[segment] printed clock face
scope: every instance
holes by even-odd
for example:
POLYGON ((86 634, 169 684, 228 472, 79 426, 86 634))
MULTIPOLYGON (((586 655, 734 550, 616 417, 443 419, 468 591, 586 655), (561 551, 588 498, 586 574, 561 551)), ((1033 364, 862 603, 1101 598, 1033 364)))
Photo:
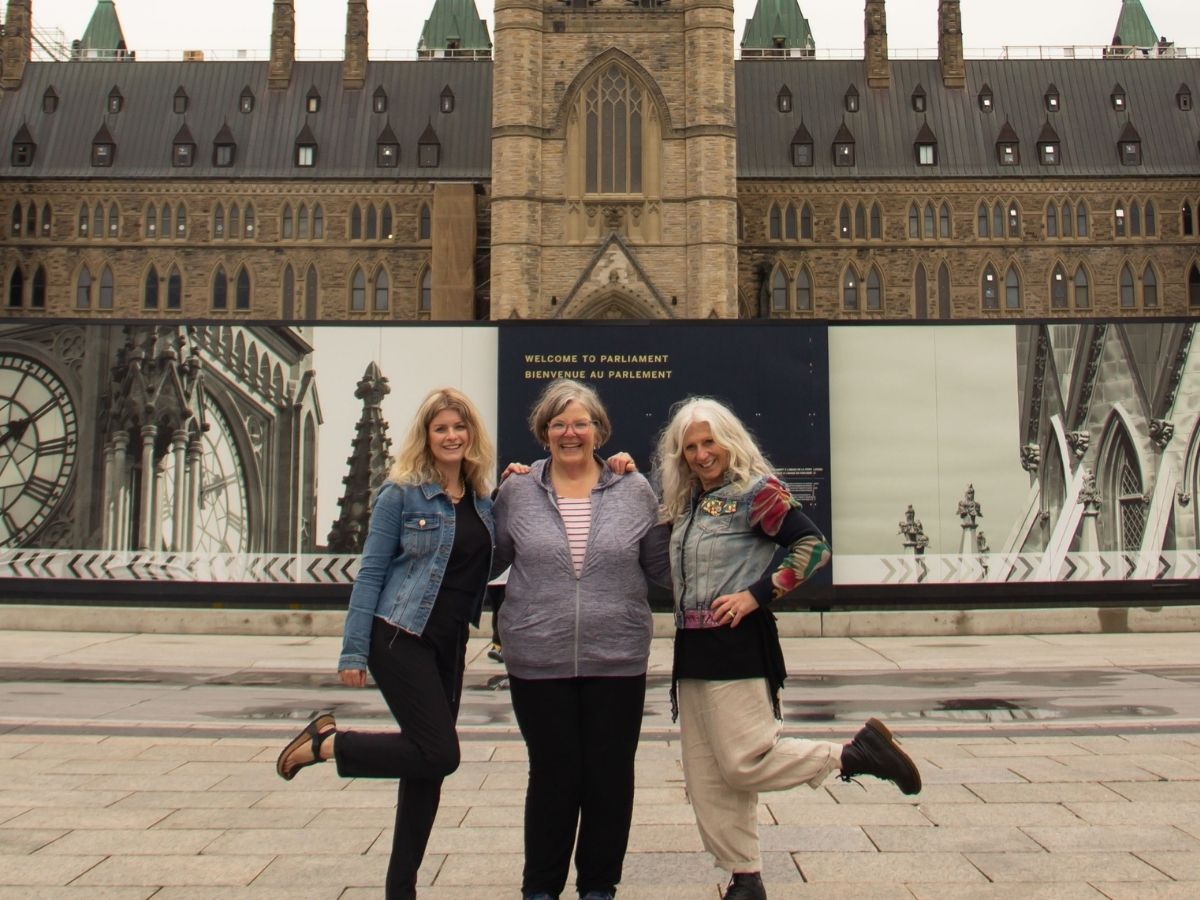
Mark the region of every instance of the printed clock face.
POLYGON ((247 499, 246 478, 230 425, 214 402, 207 405, 207 417, 210 427, 204 437, 204 448, 201 460, 201 480, 196 518, 196 550, 212 552, 239 553, 249 551, 249 535, 247 527, 247 499))
POLYGON ((33 358, 13 353, 0 353, 0 547, 23 546, 45 522, 63 497, 76 462, 77 419, 75 409, 65 385, 55 373, 33 358))

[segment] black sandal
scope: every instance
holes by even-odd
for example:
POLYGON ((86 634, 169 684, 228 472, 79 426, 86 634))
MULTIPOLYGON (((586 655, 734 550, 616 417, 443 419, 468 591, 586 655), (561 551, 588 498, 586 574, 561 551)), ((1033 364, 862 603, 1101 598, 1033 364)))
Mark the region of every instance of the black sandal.
POLYGON ((286 780, 292 780, 301 769, 321 762, 320 749, 326 739, 336 733, 336 724, 333 714, 323 713, 309 722, 305 727, 283 750, 277 759, 276 768, 278 775, 286 780), (285 763, 294 752, 303 746, 307 742, 311 742, 312 760, 298 764, 289 770, 285 769, 285 763))

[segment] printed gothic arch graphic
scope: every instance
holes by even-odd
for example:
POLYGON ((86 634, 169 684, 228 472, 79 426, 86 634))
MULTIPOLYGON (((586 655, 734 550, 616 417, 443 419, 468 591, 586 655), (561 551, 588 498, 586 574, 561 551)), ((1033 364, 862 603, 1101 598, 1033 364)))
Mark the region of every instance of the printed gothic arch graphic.
POLYGON ((614 232, 599 248, 569 293, 559 304, 555 317, 569 319, 603 318, 660 319, 672 318, 669 308, 638 262, 630 247, 614 232))

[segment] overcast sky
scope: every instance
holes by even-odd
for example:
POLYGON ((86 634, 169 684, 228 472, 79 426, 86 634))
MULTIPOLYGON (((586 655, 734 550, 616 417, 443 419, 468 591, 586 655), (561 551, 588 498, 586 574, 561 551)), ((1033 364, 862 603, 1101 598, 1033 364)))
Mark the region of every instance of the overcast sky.
MULTIPOLYGON (((140 51, 176 51, 185 49, 265 51, 269 45, 272 0, 210 0, 197 4, 167 0, 115 0, 129 48, 140 51)), ((965 45, 969 49, 992 49, 1007 45, 1096 45, 1110 42, 1121 7, 1121 0, 964 0, 962 7, 965 45)), ((378 0, 369 4, 370 42, 373 54, 414 49, 433 0, 378 0)), ((810 22, 819 50, 862 48, 863 4, 808 0, 800 5, 810 22)), ((335 51, 338 57, 344 45, 345 3, 340 0, 297 0, 297 51, 335 51)), ((887 4, 889 44, 896 51, 936 48, 937 0, 892 0, 887 4)), ((1196 14, 1196 0, 1142 0, 1157 31, 1183 47, 1200 47, 1200 18, 1196 14)), ((95 0, 32 0, 35 28, 62 30, 67 42, 82 35, 96 5, 95 0)), ((745 20, 752 15, 757 0, 735 0, 736 40, 740 39, 745 20)), ((492 27, 492 0, 475 0, 492 27)))

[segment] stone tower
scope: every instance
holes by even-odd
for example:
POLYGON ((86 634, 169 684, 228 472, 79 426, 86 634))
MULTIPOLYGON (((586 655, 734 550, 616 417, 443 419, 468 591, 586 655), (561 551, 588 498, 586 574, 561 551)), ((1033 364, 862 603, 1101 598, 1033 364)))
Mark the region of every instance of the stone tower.
POLYGON ((874 88, 886 88, 890 86, 890 68, 888 62, 888 51, 885 0, 867 0, 865 7, 865 40, 864 44, 868 86, 874 88))
POLYGON ((966 77, 961 12, 959 0, 942 0, 939 4, 939 58, 944 87, 949 88, 964 88, 966 83, 966 77))
POLYGON ((268 79, 269 89, 286 89, 290 82, 295 59, 295 12, 293 0, 274 0, 268 79))
POLYGON ((570 6, 548 0, 496 0, 492 162, 492 317, 639 318, 737 316, 736 163, 732 0, 684 0, 633 5, 617 0, 570 6))
POLYGON ((349 0, 347 7, 347 19, 345 41, 345 54, 343 66, 343 86, 347 89, 361 89, 365 82, 368 59, 368 6, 366 0, 349 0))
POLYGON ((31 57, 32 43, 31 0, 9 0, 4 25, 3 36, 0 40, 0 55, 2 55, 2 75, 0 75, 0 88, 7 90, 14 90, 20 87, 24 76, 24 70, 31 57))

